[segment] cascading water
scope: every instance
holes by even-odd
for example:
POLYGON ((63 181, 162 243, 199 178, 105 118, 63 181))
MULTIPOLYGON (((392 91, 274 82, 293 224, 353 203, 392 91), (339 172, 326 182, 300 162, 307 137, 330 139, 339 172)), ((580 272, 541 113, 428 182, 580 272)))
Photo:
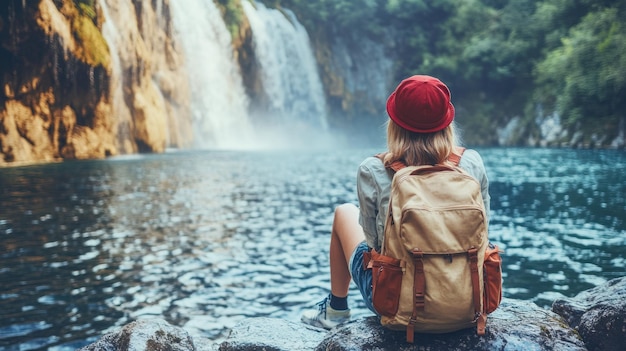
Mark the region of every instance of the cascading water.
MULTIPOLYGON (((231 36, 225 24, 220 11, 213 1, 199 0, 169 1, 174 36, 180 44, 185 61, 186 78, 191 94, 190 109, 193 121, 194 147, 201 148, 239 149, 289 147, 295 142, 310 147, 311 138, 315 137, 318 144, 325 144, 326 140, 318 142, 327 135, 326 104, 322 85, 307 33, 291 11, 270 9, 257 2, 243 1, 242 6, 251 26, 255 57, 258 63, 266 109, 250 111, 251 100, 246 92, 239 67, 234 56, 231 36)), ((125 11, 124 7, 133 5, 131 0, 100 0, 106 20, 102 31, 112 51, 112 96, 115 113, 120 121, 120 134, 130 134, 131 112, 124 102, 124 46, 128 44, 120 32, 132 11, 125 11)), ((159 27, 164 27, 164 3, 160 0, 152 2, 159 27)), ((176 133, 170 129, 169 134, 176 133)))
MULTIPOLYGON (((119 43, 123 40, 120 32, 116 26, 115 21, 121 21, 122 23, 130 20, 125 16, 130 16, 131 12, 124 9, 118 9, 115 15, 112 14, 107 0, 102 0, 99 2, 105 19, 102 29, 102 34, 108 44, 111 55, 112 70, 111 81, 111 94, 113 111, 118 121, 126 121, 130 119, 130 111, 124 101, 124 85, 121 60, 118 50, 119 43)), ((127 123, 121 123, 118 138, 121 142, 131 133, 127 123)), ((126 150, 126 143, 120 142, 121 153, 129 152, 132 150, 126 150)), ((127 6, 133 6, 129 2, 127 6)), ((117 3, 118 7, 121 4, 117 3)))
POLYGON ((248 117, 249 100, 245 92, 240 72, 234 60, 230 35, 216 6, 212 1, 202 0, 170 1, 171 10, 175 31, 183 47, 192 95, 191 109, 194 121, 195 147, 239 149, 252 147, 252 127, 248 117))
POLYGON ((298 121, 312 127, 326 129, 327 125, 326 116, 326 108, 323 88, 311 47, 308 34, 292 12, 286 9, 281 10, 269 9, 261 3, 257 2, 242 1, 242 6, 251 26, 255 53, 260 66, 264 91, 269 100, 269 111, 280 122, 291 121, 298 121))

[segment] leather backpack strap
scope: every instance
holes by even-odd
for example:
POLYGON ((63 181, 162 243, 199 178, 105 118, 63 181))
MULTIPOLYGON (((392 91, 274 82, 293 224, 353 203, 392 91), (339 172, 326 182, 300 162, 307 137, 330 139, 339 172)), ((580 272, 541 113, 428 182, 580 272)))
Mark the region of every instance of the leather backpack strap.
POLYGON ((468 255, 470 267, 472 284, 473 296, 473 302, 475 310, 475 319, 477 326, 477 335, 484 335, 486 328, 486 314, 482 310, 480 306, 481 302, 480 295, 480 284, 478 268, 478 257, 477 255, 478 251, 475 247, 468 250, 468 255))
POLYGON ((448 161, 454 164, 454 166, 458 166, 460 162, 462 155, 466 149, 463 147, 456 146, 455 151, 448 157, 448 161))
MULTIPOLYGON (((403 162, 399 161, 394 161, 390 166, 386 166, 384 167, 392 169, 395 172, 399 171, 401 169, 406 167, 406 166, 403 162)), ((379 158, 384 165, 384 157, 386 156, 387 152, 383 152, 383 153, 376 154, 375 157, 379 158)))
POLYGON ((423 261, 423 251, 416 249, 410 251, 414 265, 413 299, 413 312, 406 329, 406 339, 408 343, 414 343, 414 327, 417 320, 418 312, 423 312, 425 305, 425 277, 423 261))
POLYGON ((388 167, 390 168, 394 171, 397 172, 402 169, 406 167, 406 166, 403 162, 399 161, 395 161, 388 167))

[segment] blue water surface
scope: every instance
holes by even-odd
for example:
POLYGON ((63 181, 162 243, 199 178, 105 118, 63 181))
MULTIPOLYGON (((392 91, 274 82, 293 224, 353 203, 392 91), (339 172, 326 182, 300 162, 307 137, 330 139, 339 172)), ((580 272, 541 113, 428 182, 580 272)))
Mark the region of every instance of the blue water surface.
MULTIPOLYGON (((121 157, 97 161, 80 161, 0 169, 0 350, 73 350, 96 340, 103 334, 139 318, 162 318, 191 332, 220 342, 234 324, 246 317, 265 316, 297 320, 302 309, 309 307, 326 294, 329 285, 328 256, 329 233, 334 206, 346 202, 356 203, 355 172, 362 159, 379 151, 367 149, 335 151, 251 152, 236 151, 191 151, 121 157)), ((491 207, 490 238, 504 249, 504 293, 506 297, 530 300, 547 309, 555 298, 573 295, 611 279, 626 275, 626 156, 624 151, 504 148, 480 148, 490 179, 491 207)), ((355 290, 351 290, 350 305, 356 317, 369 314, 355 290)))

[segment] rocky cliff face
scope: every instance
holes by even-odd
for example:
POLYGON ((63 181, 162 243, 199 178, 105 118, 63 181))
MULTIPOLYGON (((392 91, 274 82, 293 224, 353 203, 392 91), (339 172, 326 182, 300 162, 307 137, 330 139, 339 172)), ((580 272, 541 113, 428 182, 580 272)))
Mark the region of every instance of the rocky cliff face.
POLYGON ((114 126, 104 116, 109 109, 107 101, 110 61, 109 51, 99 34, 98 23, 82 13, 71 1, 56 3, 50 0, 37 1, 10 1, 2 6, 0 16, 1 72, 2 93, 0 97, 0 149, 2 156, 0 163, 15 162, 26 162, 38 160, 50 161, 63 157, 105 156, 117 152, 111 131, 114 126), (84 44, 84 40, 95 34, 99 42, 89 46, 84 44))
POLYGON ((149 152, 163 152, 166 146, 181 147, 190 145, 192 136, 191 119, 189 109, 190 96, 183 57, 173 34, 168 0, 153 1, 147 0, 99 0, 107 21, 103 32, 113 56, 111 93, 112 117, 118 121, 118 144, 120 153, 149 152))
MULTIPOLYGON (((113 155, 141 152, 162 152, 167 147, 186 147, 192 144, 192 106, 189 77, 197 67, 185 67, 187 59, 177 37, 184 34, 174 31, 169 0, 10 0, 0 6, 0 82, 3 93, 0 97, 0 166, 71 159, 101 158, 113 155)), ((329 126, 334 129, 348 128, 359 135, 384 120, 384 102, 393 84, 392 59, 385 55, 382 46, 368 39, 340 37, 329 27, 310 34, 328 106, 329 126)), ((237 0, 226 6, 221 3, 222 16, 231 30, 233 55, 238 64, 252 111, 265 110, 271 104, 262 84, 262 71, 253 41, 252 28, 237 0)))
POLYGON ((386 50, 383 43, 374 41, 366 36, 355 33, 340 33, 332 26, 318 28, 311 33, 317 60, 321 69, 320 73, 323 81, 330 112, 332 125, 342 128, 347 128, 352 130, 362 128, 372 129, 372 125, 378 126, 386 120, 386 99, 397 83, 394 79, 395 74, 393 53, 386 50))
POLYGON ((190 119, 186 110, 188 94, 185 83, 180 81, 181 59, 176 52, 167 15, 169 1, 102 0, 98 3, 91 0, 10 0, 0 5, 0 82, 2 89, 0 96, 0 165, 71 159, 101 158, 122 153, 163 151, 167 145, 182 146, 189 142, 186 132, 191 130, 190 119), (125 40, 107 42, 102 35, 107 33, 107 25, 109 33, 125 40), (166 135, 169 129, 178 131, 173 135, 166 135), (163 16, 158 16, 157 11, 163 11, 163 16))

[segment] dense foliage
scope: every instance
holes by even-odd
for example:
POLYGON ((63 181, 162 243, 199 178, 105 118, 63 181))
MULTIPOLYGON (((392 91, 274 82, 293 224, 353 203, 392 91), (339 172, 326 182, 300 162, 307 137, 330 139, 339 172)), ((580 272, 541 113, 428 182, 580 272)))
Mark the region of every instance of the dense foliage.
POLYGON ((290 8, 296 12, 304 25, 313 31, 325 28, 337 33, 347 32, 370 37, 386 43, 397 64, 397 80, 417 72, 438 76, 450 86, 461 113, 468 116, 464 128, 472 132, 467 141, 493 143, 496 137, 492 127, 496 124, 502 126, 514 117, 519 117, 523 128, 532 130, 535 119, 556 112, 561 118, 561 123, 570 130, 585 130, 588 137, 595 132, 610 138, 616 136, 619 119, 623 119, 626 111, 626 21, 626 2, 613 0, 319 0, 267 0, 268 5, 290 8))

